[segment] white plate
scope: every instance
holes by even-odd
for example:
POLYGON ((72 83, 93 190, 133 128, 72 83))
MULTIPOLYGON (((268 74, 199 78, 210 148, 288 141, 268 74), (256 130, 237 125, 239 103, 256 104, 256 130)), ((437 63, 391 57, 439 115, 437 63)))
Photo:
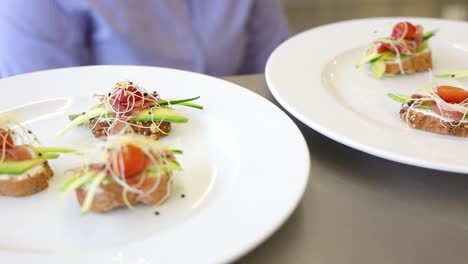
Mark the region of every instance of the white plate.
POLYGON ((266 71, 266 78, 271 91, 280 104, 306 125, 331 138, 346 145, 377 156, 395 161, 428 168, 464 173, 468 173, 468 163, 466 157, 466 149, 468 145, 468 139, 436 134, 409 128, 399 117, 400 104, 389 99, 386 94, 390 92, 401 94, 411 94, 430 84, 429 73, 422 73, 375 80, 371 77, 368 65, 358 70, 355 66, 370 41, 377 36, 388 36, 394 24, 402 20, 406 20, 424 25, 425 30, 439 29, 437 35, 430 40, 433 56, 434 72, 446 70, 468 70, 468 27, 468 23, 433 19, 407 18, 378 18, 343 22, 322 26, 302 33, 285 42, 273 52, 267 64, 266 71))
POLYGON ((2 110, 15 108, 19 118, 28 123, 46 146, 74 146, 78 144, 89 144, 93 139, 91 133, 82 127, 56 140, 55 133, 68 122, 66 114, 83 111, 97 102, 90 97, 96 92, 105 93, 120 79, 130 79, 151 90, 157 90, 165 98, 183 98, 201 95, 199 102, 205 106, 204 111, 178 106, 177 111, 190 117, 190 123, 174 125, 172 134, 164 140, 167 144, 185 150, 180 160, 184 170, 177 178, 173 197, 161 207, 139 206, 133 211, 125 209, 115 210, 107 214, 90 214, 80 218, 78 203, 73 195, 63 201, 57 189, 64 180, 63 171, 78 164, 73 156, 63 156, 51 164, 56 173, 48 189, 36 195, 24 198, 0 197, 0 259, 6 263, 212 263, 234 260, 259 244, 277 229, 293 211, 302 196, 308 179, 309 165, 308 151, 303 136, 292 121, 280 110, 265 99, 239 86, 214 78, 192 73, 161 68, 114 66, 102 66, 65 69, 41 72, 0 80, 0 88, 3 92, 0 102, 2 110))

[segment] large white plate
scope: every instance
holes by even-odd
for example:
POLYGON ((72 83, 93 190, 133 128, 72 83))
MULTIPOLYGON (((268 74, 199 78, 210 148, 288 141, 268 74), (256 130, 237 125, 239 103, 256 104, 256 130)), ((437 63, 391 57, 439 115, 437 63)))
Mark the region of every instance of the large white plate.
POLYGON ((138 206, 136 210, 123 209, 100 215, 90 214, 80 218, 78 203, 73 195, 62 200, 57 188, 64 180, 63 173, 66 169, 77 165, 77 159, 71 156, 64 156, 51 164, 56 173, 48 189, 36 195, 24 198, 0 197, 0 258, 2 263, 203 263, 224 262, 234 260, 263 241, 283 223, 297 205, 304 191, 308 179, 309 163, 308 151, 303 136, 292 121, 279 109, 263 98, 239 86, 214 78, 192 73, 161 68, 114 66, 63 69, 41 72, 0 80, 0 87, 3 95, 0 99, 1 110, 14 108, 19 118, 34 130, 45 146, 85 146, 94 141, 91 135, 85 128, 78 128, 58 140, 54 134, 68 122, 66 114, 83 111, 96 102, 91 97, 95 92, 106 93, 114 83, 122 79, 130 79, 151 90, 156 90, 165 98, 182 98, 201 95, 199 102, 206 108, 202 111, 180 107, 176 110, 192 118, 188 124, 174 125, 172 135, 163 140, 168 144, 184 150, 184 155, 179 159, 185 171, 178 176, 171 199, 161 207, 138 206))
POLYGON ((434 72, 446 70, 455 70, 468 69, 468 34, 463 33, 468 31, 468 23, 433 19, 407 18, 377 18, 342 22, 318 27, 298 35, 287 41, 275 50, 267 63, 266 76, 269 87, 275 98, 293 115, 307 125, 330 138, 349 146, 380 157, 400 162, 428 168, 464 173, 468 173, 468 164, 465 150, 468 146, 468 139, 435 134, 408 128, 399 117, 400 104, 392 101, 385 95, 390 92, 401 94, 411 94, 430 83, 428 72, 375 80, 371 77, 368 67, 357 70, 355 66, 369 42, 377 36, 388 36, 394 24, 402 20, 406 20, 424 25, 425 30, 439 29, 437 35, 429 41, 433 52, 434 72))

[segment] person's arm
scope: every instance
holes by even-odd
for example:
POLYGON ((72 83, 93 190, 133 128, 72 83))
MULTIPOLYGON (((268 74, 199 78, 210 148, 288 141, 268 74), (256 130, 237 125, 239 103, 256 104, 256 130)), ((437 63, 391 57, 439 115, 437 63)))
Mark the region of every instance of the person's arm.
POLYGON ((250 15, 248 26, 247 45, 247 51, 245 55, 243 66, 240 73, 257 73, 264 72, 266 62, 270 54, 277 46, 291 35, 286 18, 283 12, 282 0, 256 0, 250 15))
MULTIPOLYGON (((85 17, 76 12, 67 11, 55 0, 0 0, 0 78, 23 73, 53 68, 89 64, 89 51, 86 44, 86 24, 85 17)), ((69 0, 61 2, 66 4, 69 0)))

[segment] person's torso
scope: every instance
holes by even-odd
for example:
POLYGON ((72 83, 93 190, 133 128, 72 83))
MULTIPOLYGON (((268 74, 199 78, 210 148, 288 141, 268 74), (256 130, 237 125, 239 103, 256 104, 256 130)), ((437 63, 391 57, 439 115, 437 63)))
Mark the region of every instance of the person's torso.
POLYGON ((136 1, 120 0, 75 0, 74 7, 87 16, 90 39, 88 40, 91 54, 95 64, 132 64, 170 67, 206 73, 213 75, 224 75, 238 72, 242 66, 247 43, 247 27, 252 1, 248 0, 196 0, 140 0, 136 1))

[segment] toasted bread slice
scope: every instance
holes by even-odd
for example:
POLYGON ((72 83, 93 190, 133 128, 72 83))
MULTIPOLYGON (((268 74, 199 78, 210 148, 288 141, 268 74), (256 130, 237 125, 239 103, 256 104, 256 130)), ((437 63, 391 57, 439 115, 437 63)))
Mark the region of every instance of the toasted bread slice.
MULTIPOLYGON (((126 206, 124 200, 124 190, 121 185, 114 181, 108 181, 100 184, 99 188, 94 197, 91 207, 91 211, 98 213, 105 212, 113 209, 114 208, 126 206)), ((132 204, 142 203, 150 205, 156 205, 165 202, 169 196, 171 186, 171 177, 169 174, 165 174, 160 177, 160 183, 155 190, 145 196, 141 197, 134 193, 128 192, 126 193, 128 202, 132 204)), ((81 187, 76 190, 77 199, 82 207, 87 193, 86 187, 81 187)), ((155 180, 148 180, 143 184, 142 191, 149 191, 155 183, 155 180)))
POLYGON ((15 196, 27 196, 41 191, 48 187, 48 180, 54 175, 47 161, 43 162, 45 163, 36 166, 29 170, 23 175, 8 177, 4 179, 0 179, 0 195, 15 196))
POLYGON ((405 73, 409 74, 417 72, 422 72, 427 71, 432 68, 432 62, 431 49, 427 48, 419 53, 406 58, 401 61, 401 68, 400 67, 399 63, 392 61, 386 62, 385 74, 389 74, 392 75, 401 73, 401 69, 402 67, 405 73))
POLYGON ((404 121, 412 128, 424 130, 436 133, 449 135, 463 137, 468 137, 468 123, 462 123, 455 121, 449 122, 436 116, 426 114, 422 112, 411 109, 405 104, 400 111, 400 118, 404 121))
MULTIPOLYGON (((163 137, 167 135, 171 130, 171 123, 167 122, 161 122, 161 123, 150 121, 128 121, 128 122, 135 133, 150 137, 154 139, 158 139, 163 137)), ((94 118, 89 120, 89 126, 94 136, 98 138, 105 137, 107 136, 106 130, 109 126, 108 122, 103 121, 96 123, 98 121, 94 118)))

